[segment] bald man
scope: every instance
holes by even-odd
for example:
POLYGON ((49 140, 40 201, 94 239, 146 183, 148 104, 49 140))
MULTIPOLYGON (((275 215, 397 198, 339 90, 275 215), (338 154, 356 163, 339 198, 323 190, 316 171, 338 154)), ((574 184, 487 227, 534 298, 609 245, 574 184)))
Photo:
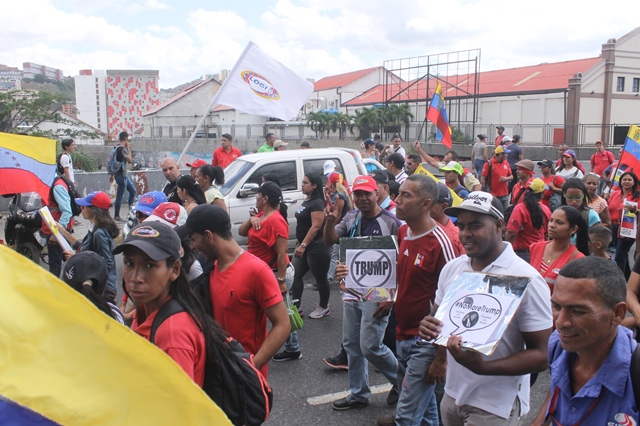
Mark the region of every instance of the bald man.
POLYGON ((176 183, 181 174, 179 167, 175 159, 170 157, 166 157, 161 163, 161 168, 164 175, 167 181, 162 191, 166 195, 169 202, 174 202, 182 205, 182 201, 180 199, 177 194, 177 187, 176 183))

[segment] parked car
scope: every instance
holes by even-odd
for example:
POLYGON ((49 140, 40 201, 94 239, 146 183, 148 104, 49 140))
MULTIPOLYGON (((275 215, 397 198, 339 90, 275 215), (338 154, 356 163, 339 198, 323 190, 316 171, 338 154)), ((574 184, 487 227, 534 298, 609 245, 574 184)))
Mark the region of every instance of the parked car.
MULTIPOLYGON (((324 182, 323 167, 326 160, 332 160, 350 185, 357 176, 367 174, 365 164, 358 150, 342 148, 331 148, 329 149, 315 149, 283 151, 251 154, 242 156, 229 165, 225 170, 225 184, 219 189, 225 197, 225 201, 230 215, 234 238, 240 245, 246 245, 246 237, 239 236, 237 231, 240 225, 250 217, 250 208, 254 206, 257 190, 262 182, 262 176, 267 173, 274 173, 279 177, 284 201, 288 206, 289 238, 289 248, 293 250, 295 243, 295 235, 296 223, 295 213, 305 199, 301 191, 301 182, 305 174, 312 172, 322 175, 324 182)), ((378 168, 383 168, 380 164, 374 161, 378 168)))

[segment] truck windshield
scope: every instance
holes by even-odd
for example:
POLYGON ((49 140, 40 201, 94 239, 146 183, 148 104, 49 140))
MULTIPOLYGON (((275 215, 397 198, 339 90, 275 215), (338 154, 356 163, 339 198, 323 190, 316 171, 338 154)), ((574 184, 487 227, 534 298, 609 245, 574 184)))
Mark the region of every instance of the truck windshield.
POLYGON ((254 163, 249 161, 244 160, 239 158, 234 161, 224 170, 225 178, 225 184, 219 188, 220 192, 225 196, 232 190, 237 183, 245 174, 249 172, 254 165, 254 163))

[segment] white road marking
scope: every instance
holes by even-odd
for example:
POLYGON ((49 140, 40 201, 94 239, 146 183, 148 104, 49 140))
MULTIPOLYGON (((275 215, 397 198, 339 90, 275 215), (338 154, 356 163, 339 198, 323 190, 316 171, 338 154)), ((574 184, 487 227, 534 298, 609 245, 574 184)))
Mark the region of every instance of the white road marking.
MULTIPOLYGON (((347 397, 350 393, 350 391, 343 391, 345 392, 340 392, 313 397, 307 399, 307 403, 310 405, 320 405, 330 403, 336 400, 347 397)), ((382 393, 389 392, 392 386, 390 383, 385 383, 387 384, 372 386, 370 389, 372 394, 377 394, 382 393)))

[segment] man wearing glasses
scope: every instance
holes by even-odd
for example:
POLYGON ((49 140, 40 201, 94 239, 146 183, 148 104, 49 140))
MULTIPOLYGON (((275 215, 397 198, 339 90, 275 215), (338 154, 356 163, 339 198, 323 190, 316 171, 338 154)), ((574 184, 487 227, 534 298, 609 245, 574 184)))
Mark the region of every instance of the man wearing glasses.
POLYGON ((409 154, 405 163, 405 171, 407 175, 413 175, 418 166, 421 164, 422 160, 419 154, 409 154))

